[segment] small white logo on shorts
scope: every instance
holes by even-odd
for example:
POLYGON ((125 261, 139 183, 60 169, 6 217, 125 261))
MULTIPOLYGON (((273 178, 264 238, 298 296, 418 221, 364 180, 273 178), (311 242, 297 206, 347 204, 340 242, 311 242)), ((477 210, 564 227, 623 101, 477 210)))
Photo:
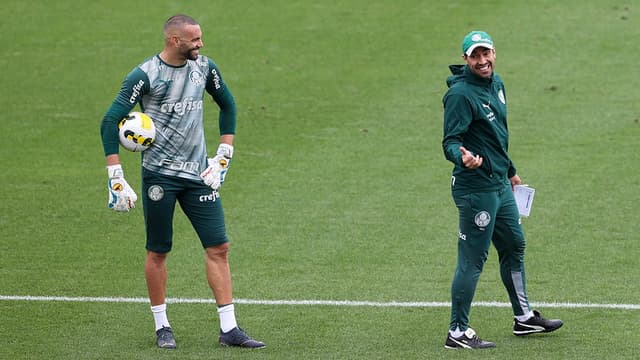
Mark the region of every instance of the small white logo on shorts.
POLYGON ((475 223, 478 227, 483 228, 487 226, 490 222, 491 218, 488 212, 486 211, 483 211, 479 212, 475 215, 474 220, 475 223))
POLYGON ((205 195, 200 196, 199 199, 200 202, 215 202, 220 196, 218 191, 217 190, 213 190, 212 193, 205 195))
POLYGON ((164 195, 164 190, 161 186, 157 185, 152 185, 148 190, 148 196, 150 200, 154 201, 158 201, 162 199, 164 195))

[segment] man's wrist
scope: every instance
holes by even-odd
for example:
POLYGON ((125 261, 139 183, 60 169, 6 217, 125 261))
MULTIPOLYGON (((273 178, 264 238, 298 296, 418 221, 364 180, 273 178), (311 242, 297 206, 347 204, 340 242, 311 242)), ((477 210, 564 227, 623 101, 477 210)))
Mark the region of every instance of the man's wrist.
POLYGON ((107 169, 108 174, 109 178, 118 177, 123 177, 123 172, 121 164, 117 164, 113 165, 109 165, 106 167, 107 169))

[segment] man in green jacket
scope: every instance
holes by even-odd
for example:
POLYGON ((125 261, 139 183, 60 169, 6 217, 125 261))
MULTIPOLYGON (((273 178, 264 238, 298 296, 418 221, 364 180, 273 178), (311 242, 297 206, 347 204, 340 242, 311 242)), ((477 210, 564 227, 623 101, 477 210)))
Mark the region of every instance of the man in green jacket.
POLYGON ((489 246, 492 241, 499 256, 501 278, 509 296, 514 314, 513 333, 518 336, 553 331, 561 327, 563 321, 544 319, 538 311, 530 309, 526 289, 524 262, 525 240, 517 207, 512 190, 514 186, 522 183, 508 154, 508 136, 506 98, 504 84, 494 70, 496 56, 492 38, 483 31, 472 31, 464 37, 462 45, 463 57, 467 65, 450 65, 452 75, 447 78, 448 90, 444 96, 444 133, 442 145, 446 159, 454 164, 451 186, 453 199, 459 212, 458 261, 451 287, 452 302, 450 328, 444 346, 449 349, 464 348, 471 349, 495 347, 495 343, 481 340, 469 326, 469 313, 477 283, 488 255, 489 246))

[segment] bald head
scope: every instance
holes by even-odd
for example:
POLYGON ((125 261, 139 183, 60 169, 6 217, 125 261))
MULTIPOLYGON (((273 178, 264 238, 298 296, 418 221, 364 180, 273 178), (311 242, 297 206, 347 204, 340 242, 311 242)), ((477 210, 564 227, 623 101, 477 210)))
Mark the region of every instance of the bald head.
POLYGON ((183 29, 185 25, 199 25, 197 21, 193 18, 187 15, 178 14, 180 15, 175 15, 169 18, 166 22, 164 26, 164 34, 165 40, 169 39, 173 35, 179 32, 183 29))
POLYGON ((179 66, 183 64, 188 60, 196 60, 199 55, 199 49, 204 46, 202 40, 202 34, 200 26, 196 20, 189 16, 185 15, 174 15, 167 20, 164 26, 164 34, 165 46, 160 55, 163 61, 169 64, 179 66))

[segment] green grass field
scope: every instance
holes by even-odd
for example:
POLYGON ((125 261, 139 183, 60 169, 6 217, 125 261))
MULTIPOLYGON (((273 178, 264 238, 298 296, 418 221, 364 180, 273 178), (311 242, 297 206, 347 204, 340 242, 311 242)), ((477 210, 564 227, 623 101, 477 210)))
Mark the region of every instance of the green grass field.
MULTIPOLYGON (((637 40, 640 36, 640 8, 635 1, 492 1, 274 1, 130 1, 92 2, 65 0, 57 2, 8 0, 2 4, 0 29, 6 40, 1 50, 2 84, 0 233, 0 359, 477 359, 636 359, 640 357, 638 235, 640 107, 637 85, 637 40), (239 105, 236 156, 222 191, 232 247, 231 259, 235 298, 245 300, 236 306, 239 324, 269 346, 258 352, 221 348, 217 343, 218 320, 212 303, 170 303, 168 311, 180 347, 172 353, 155 349, 152 317, 147 303, 143 272, 144 238, 141 207, 125 215, 107 210, 106 174, 99 134, 99 123, 129 69, 162 48, 161 28, 165 18, 175 13, 188 13, 200 20, 205 46, 201 52, 216 60, 239 105), (492 33, 497 49, 496 69, 507 85, 512 156, 524 181, 537 189, 531 218, 523 220, 528 242, 527 271, 529 298, 545 315, 565 319, 565 326, 556 333, 523 339, 512 336, 510 307, 474 306, 470 323, 481 337, 497 342, 497 349, 479 352, 452 351, 443 349, 449 318, 449 290, 456 257, 457 214, 449 193, 450 166, 441 151, 443 93, 449 64, 460 63, 460 39, 473 28, 492 33), (344 306, 330 301, 428 303, 436 305, 408 307, 344 306), (69 297, 78 301, 27 301, 25 297, 69 297), (296 305, 303 300, 329 301, 323 305, 296 305), (280 300, 294 301, 287 306, 268 302, 280 300), (97 297, 105 301, 79 301, 83 297, 97 297)), ((199 241, 184 216, 178 212, 175 223, 175 247, 169 262, 169 298, 210 299, 199 241)), ((478 304, 508 301, 499 279, 497 256, 492 249, 475 297, 478 304)), ((138 154, 122 153, 127 180, 139 191, 140 171, 138 154)), ((217 108, 207 100, 210 147, 217 146, 217 108)))

